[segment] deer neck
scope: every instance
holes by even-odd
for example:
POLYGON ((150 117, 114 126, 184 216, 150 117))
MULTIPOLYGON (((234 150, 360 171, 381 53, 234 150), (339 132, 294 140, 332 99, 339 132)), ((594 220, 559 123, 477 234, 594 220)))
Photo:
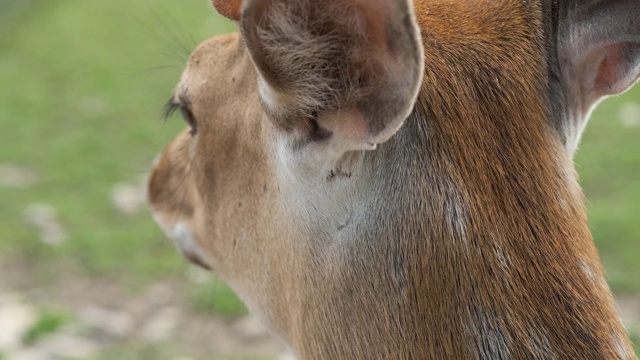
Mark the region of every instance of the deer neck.
POLYGON ((398 134, 374 152, 358 156, 348 191, 356 194, 344 209, 346 224, 336 226, 336 236, 314 236, 295 252, 309 255, 300 264, 297 282, 315 284, 310 291, 298 291, 299 312, 292 317, 290 334, 302 334, 292 342, 302 344, 298 353, 355 359, 384 354, 389 358, 423 358, 428 354, 449 358, 488 358, 502 353, 507 358, 579 358, 589 354, 594 358, 623 358, 631 349, 615 309, 588 227, 581 193, 570 155, 553 125, 544 57, 543 35, 534 31, 535 15, 511 15, 508 30, 490 31, 493 24, 457 13, 442 17, 443 9, 433 9, 437 16, 420 18, 426 52, 425 80, 415 110, 398 134), (340 345, 340 339, 380 339, 362 344, 340 345), (453 19, 462 25, 454 29, 442 19, 453 19), (311 343, 305 338, 305 333, 321 334, 311 343), (458 48, 478 56, 457 56, 458 48), (386 313, 376 322, 382 303, 386 313), (331 237, 334 243, 317 240, 331 237), (305 266, 321 273, 305 271, 305 266), (320 300, 324 306, 312 306, 320 300), (330 342, 335 348, 324 348, 330 342))

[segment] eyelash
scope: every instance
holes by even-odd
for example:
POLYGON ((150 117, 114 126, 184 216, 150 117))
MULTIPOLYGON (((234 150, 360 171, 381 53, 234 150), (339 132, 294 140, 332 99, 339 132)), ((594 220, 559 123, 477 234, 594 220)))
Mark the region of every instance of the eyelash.
POLYGON ((172 98, 166 103, 164 111, 164 118, 167 119, 172 116, 175 112, 179 110, 185 122, 189 125, 191 129, 190 133, 193 137, 197 132, 197 123, 195 117, 192 112, 189 106, 183 102, 179 102, 172 98))

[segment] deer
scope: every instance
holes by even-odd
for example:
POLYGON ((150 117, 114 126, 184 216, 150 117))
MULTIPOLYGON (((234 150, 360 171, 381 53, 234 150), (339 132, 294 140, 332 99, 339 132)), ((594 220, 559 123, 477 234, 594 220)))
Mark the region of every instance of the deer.
POLYGON ((182 254, 192 262, 219 275, 257 317, 301 359, 636 359, 631 341, 621 321, 588 226, 583 196, 572 159, 592 109, 604 98, 627 91, 640 77, 640 0, 212 0, 214 9, 237 24, 239 31, 204 41, 191 55, 167 107, 182 114, 188 126, 166 148, 153 165, 147 187, 152 216, 182 254))

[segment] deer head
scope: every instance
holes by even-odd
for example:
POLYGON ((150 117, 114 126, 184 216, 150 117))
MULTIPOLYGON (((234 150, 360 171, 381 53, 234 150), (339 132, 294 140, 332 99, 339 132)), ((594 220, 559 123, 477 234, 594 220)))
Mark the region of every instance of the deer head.
POLYGON ((620 321, 589 232, 572 157, 591 110, 601 98, 627 90, 640 76, 640 3, 636 0, 414 0, 213 0, 216 9, 237 23, 241 32, 214 38, 196 48, 168 105, 181 111, 189 127, 170 144, 152 169, 148 194, 155 219, 186 257, 223 277, 250 308, 303 359, 631 359, 636 358, 620 321))

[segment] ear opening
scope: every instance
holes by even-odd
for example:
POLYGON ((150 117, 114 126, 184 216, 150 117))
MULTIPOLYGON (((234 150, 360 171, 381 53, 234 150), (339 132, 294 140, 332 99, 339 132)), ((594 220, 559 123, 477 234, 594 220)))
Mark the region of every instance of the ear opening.
POLYGON ((216 10, 222 15, 232 20, 236 21, 240 21, 240 11, 242 3, 242 0, 212 0, 213 5, 216 10))
POLYGON ((423 67, 423 54, 419 33, 410 0, 249 0, 244 2, 240 24, 242 35, 259 75, 259 92, 266 114, 282 129, 303 131, 313 128, 307 125, 311 118, 325 137, 345 150, 374 149, 375 145, 385 141, 396 132, 412 109, 421 83, 423 67))

